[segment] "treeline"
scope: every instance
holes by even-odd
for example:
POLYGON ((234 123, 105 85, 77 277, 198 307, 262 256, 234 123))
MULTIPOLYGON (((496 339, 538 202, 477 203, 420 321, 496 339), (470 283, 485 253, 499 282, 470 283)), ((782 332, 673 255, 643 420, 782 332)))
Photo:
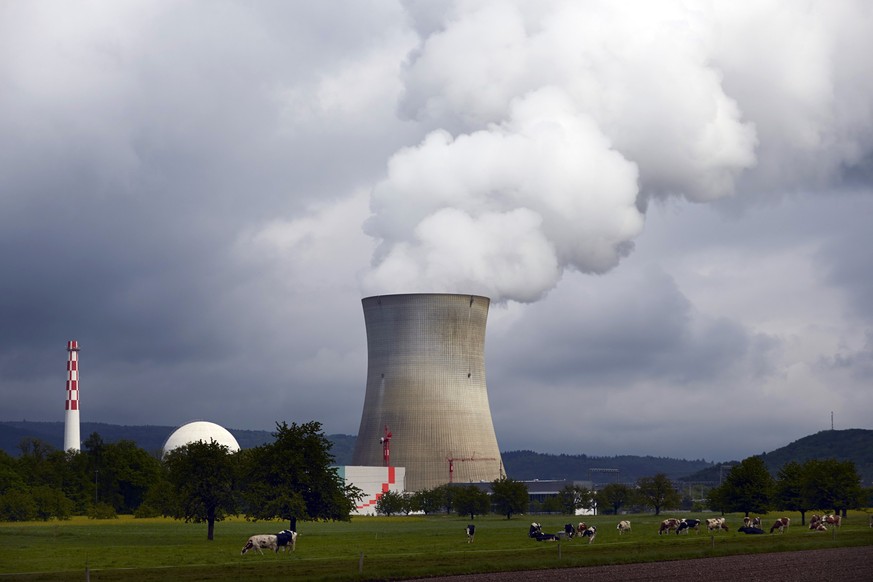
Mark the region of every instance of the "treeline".
POLYGON ((567 484, 556 495, 532 502, 525 482, 504 478, 490 483, 491 494, 476 485, 443 485, 432 489, 405 493, 387 492, 377 501, 377 512, 384 515, 418 512, 430 513, 445 512, 471 517, 496 512, 511 518, 512 514, 533 513, 555 513, 573 515, 579 509, 596 509, 601 513, 639 512, 652 511, 658 516, 664 510, 709 510, 725 513, 765 514, 771 510, 800 511, 803 523, 808 510, 831 511, 845 516, 847 510, 870 506, 873 502, 873 489, 864 489, 853 462, 830 459, 788 463, 780 470, 777 479, 772 477, 762 459, 754 455, 733 467, 721 485, 707 489, 705 498, 696 501, 683 494, 684 486, 680 482, 679 487, 664 473, 639 478, 634 484, 611 483, 595 491, 576 485, 567 484))
POLYGON ((18 458, 0 451, 0 521, 67 519, 76 514, 94 518, 110 518, 129 513, 141 518, 163 516, 208 524, 208 539, 212 539, 215 523, 228 515, 243 515, 252 519, 347 520, 361 494, 358 489, 346 485, 335 469, 330 440, 322 434, 320 422, 299 424, 278 423, 273 442, 234 453, 214 441, 192 443, 174 450, 161 459, 136 446, 131 440, 106 444, 98 433, 92 433, 83 444, 81 452, 59 451, 39 439, 24 439, 18 458))

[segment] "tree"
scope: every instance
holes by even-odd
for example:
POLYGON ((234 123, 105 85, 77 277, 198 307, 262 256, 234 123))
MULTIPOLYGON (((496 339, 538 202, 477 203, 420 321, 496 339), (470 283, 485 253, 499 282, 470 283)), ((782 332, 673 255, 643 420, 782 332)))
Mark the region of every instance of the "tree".
POLYGON ((417 491, 412 494, 412 504, 415 509, 422 511, 427 515, 436 513, 445 507, 446 491, 446 487, 434 487, 436 488, 417 491))
POLYGON ((397 491, 385 491, 378 500, 376 506, 376 510, 378 514, 389 516, 403 512, 407 504, 403 495, 397 491))
POLYGON ((95 470, 99 470, 100 501, 110 503, 118 513, 132 513, 141 505, 150 486, 160 479, 161 468, 158 460, 143 449, 137 447, 134 441, 122 440, 115 443, 102 445, 99 459, 100 465, 95 465, 95 470))
POLYGON ((243 495, 246 515, 253 520, 280 518, 292 522, 298 518, 305 520, 337 520, 348 521, 362 493, 359 489, 344 482, 333 465, 335 459, 331 453, 332 442, 322 433, 320 422, 312 421, 301 425, 277 423, 277 431, 273 434, 275 441, 244 452, 243 461, 246 484, 243 495))
MULTIPOLYGON (((556 497, 557 505, 559 511, 564 514, 575 515, 576 511, 580 509, 590 509, 594 503, 594 493, 586 488, 576 485, 565 485, 558 493, 556 497)), ((551 504, 547 505, 551 508, 551 504)))
POLYGON ((776 509, 794 511, 801 513, 801 524, 805 524, 805 512, 810 509, 808 496, 806 490, 806 468, 796 461, 791 461, 783 466, 778 472, 774 488, 773 502, 776 509))
POLYGON ((497 479, 491 483, 492 491, 492 501, 495 505, 499 513, 506 515, 507 519, 511 519, 512 515, 525 512, 529 505, 529 494, 527 486, 523 483, 506 477, 502 477, 497 479))
POLYGON ((488 513, 490 508, 490 502, 489 495, 484 491, 473 485, 453 487, 453 506, 459 516, 469 515, 471 520, 475 518, 475 515, 484 515, 488 513))
POLYGON ((810 509, 832 510, 845 516, 847 510, 860 507, 863 503, 863 491, 858 473, 853 461, 838 461, 834 459, 813 459, 805 462, 803 466, 804 473, 803 490, 810 509))
POLYGON ((641 501, 649 506, 653 507, 655 511, 655 515, 660 515, 661 508, 667 508, 678 507, 682 501, 679 493, 674 487, 666 475, 662 473, 658 473, 653 477, 646 477, 640 478, 637 482, 637 493, 641 501))
POLYGON ((774 484, 773 478, 768 471, 764 462, 760 456, 754 456, 746 459, 732 468, 722 484, 710 491, 710 508, 724 512, 743 512, 747 517, 751 512, 766 514, 771 507, 774 484))
POLYGON ((175 490, 176 502, 173 506, 173 517, 183 519, 187 522, 207 523, 207 540, 214 540, 214 522, 223 520, 226 513, 236 512, 234 459, 227 446, 210 439, 209 444, 199 441, 174 449, 167 454, 164 461, 168 472, 168 478, 175 490))
POLYGON ((632 503, 635 496, 635 492, 633 488, 627 485, 616 483, 611 483, 606 485, 597 493, 596 498, 598 505, 611 508, 613 513, 617 515, 621 507, 632 503))

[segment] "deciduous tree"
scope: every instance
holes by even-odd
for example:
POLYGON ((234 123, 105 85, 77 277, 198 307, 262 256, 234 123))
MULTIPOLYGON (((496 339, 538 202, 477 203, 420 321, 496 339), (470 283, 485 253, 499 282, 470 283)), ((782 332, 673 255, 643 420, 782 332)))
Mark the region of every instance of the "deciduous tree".
POLYGON ((490 499, 488 494, 477 487, 473 485, 452 487, 453 492, 452 499, 454 508, 459 516, 469 515, 471 520, 475 518, 475 515, 484 515, 490 512, 490 499))
POLYGON ((732 468, 722 484, 710 491, 710 508, 724 512, 742 512, 747 516, 752 513, 766 514, 771 507, 774 488, 774 481, 761 457, 753 456, 744 460, 732 468))
POLYGON ((604 486, 601 490, 597 492, 596 499, 599 506, 611 508, 613 514, 618 514, 619 510, 624 506, 632 503, 635 497, 635 490, 628 485, 616 483, 611 483, 604 486))
POLYGON ((277 423, 274 442, 245 451, 243 464, 246 484, 243 494, 245 501, 245 514, 254 520, 278 518, 290 520, 350 520, 350 515, 361 495, 361 491, 354 486, 346 485, 333 466, 334 458, 331 452, 332 443, 323 435, 320 422, 312 421, 301 425, 295 424, 277 423))
POLYGON ((209 444, 199 441, 174 449, 167 454, 164 461, 168 472, 168 478, 174 487, 177 503, 173 505, 174 517, 197 523, 207 522, 207 540, 214 540, 214 522, 223 520, 226 514, 236 512, 234 459, 227 446, 210 439, 209 444))
POLYGON ((512 515, 527 512, 529 504, 529 495, 527 486, 524 483, 505 477, 494 480, 491 484, 492 492, 491 500, 500 514, 506 515, 507 519, 511 519, 512 515))
POLYGON ((652 477, 646 477, 640 478, 637 482, 637 492, 641 501, 655 510, 655 515, 660 515, 661 508, 667 508, 678 507, 681 502, 681 496, 664 473, 659 473, 652 477))

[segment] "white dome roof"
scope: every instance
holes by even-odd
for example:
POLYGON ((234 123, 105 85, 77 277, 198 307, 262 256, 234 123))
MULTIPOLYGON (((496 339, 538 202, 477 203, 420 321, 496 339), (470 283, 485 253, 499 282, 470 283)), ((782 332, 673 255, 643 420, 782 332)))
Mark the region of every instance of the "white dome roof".
POLYGON ((191 443, 200 441, 207 443, 213 440, 219 444, 228 447, 230 452, 236 452, 240 450, 239 444, 229 431, 217 424, 205 421, 194 421, 181 426, 170 435, 163 446, 162 454, 166 455, 169 451, 191 443))

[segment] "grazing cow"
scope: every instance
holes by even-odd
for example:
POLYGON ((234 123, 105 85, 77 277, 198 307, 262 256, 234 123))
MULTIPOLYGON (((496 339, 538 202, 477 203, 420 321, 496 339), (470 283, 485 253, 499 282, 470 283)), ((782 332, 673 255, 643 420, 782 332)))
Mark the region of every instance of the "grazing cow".
POLYGON ((658 535, 660 535, 664 533, 668 533, 678 527, 680 523, 680 519, 669 518, 662 521, 659 528, 658 535))
POLYGON ((826 515, 823 519, 825 524, 830 525, 836 527, 841 527, 841 515, 826 515))
POLYGON ((619 522, 617 526, 618 531, 621 536, 624 532, 631 532, 631 522, 627 520, 624 520, 619 522))
POLYGON ((699 534, 699 526, 702 520, 694 519, 682 519, 679 524, 676 530, 677 535, 683 531, 688 531, 693 530, 699 534))
POLYGON ((592 525, 587 527, 581 534, 584 537, 588 537, 588 542, 589 544, 593 542, 596 536, 597 531, 596 527, 592 525))
POLYGON ((763 534, 765 533, 763 529, 756 527, 743 526, 738 529, 738 531, 747 534, 763 534))
POLYGON ((276 534, 260 534, 251 536, 247 541, 240 554, 246 554, 249 550, 256 549, 263 555, 263 549, 269 549, 277 553, 281 549, 285 549, 290 547, 292 552, 296 550, 296 541, 298 534, 289 530, 284 530, 276 534))
POLYGON ((720 530, 729 531, 726 521, 724 517, 720 517, 716 518, 706 518, 707 527, 709 531, 720 530))
POLYGON ((770 530, 771 535, 777 529, 780 533, 784 533, 784 530, 788 528, 790 523, 790 518, 784 517, 776 520, 770 530))
POLYGON ((470 524, 466 527, 465 532, 467 536, 467 541, 468 543, 472 543, 474 538, 475 532, 475 525, 471 524, 470 524))

